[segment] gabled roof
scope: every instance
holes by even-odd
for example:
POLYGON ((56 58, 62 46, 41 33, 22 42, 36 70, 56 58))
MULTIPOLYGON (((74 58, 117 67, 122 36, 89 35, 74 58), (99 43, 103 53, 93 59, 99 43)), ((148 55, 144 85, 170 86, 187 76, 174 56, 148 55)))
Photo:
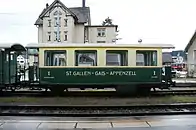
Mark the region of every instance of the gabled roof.
POLYGON ((43 10, 43 12, 40 16, 40 18, 43 18, 47 12, 51 10, 54 6, 56 4, 60 4, 61 5, 63 9, 67 10, 73 17, 77 19, 77 16, 69 9, 59 0, 55 0, 47 9, 46 8, 44 12, 43 10))
POLYGON ((196 38, 196 31, 195 31, 191 39, 185 48, 185 52, 188 52, 189 49, 195 40, 196 38))
POLYGON ((78 23, 83 23, 90 22, 90 8, 88 7, 71 7, 73 8, 68 8, 77 16, 78 20, 78 23))
POLYGON ((77 23, 85 23, 89 21, 90 19, 90 8, 88 7, 80 7, 72 8, 68 8, 59 0, 55 0, 50 6, 44 9, 43 10, 36 21, 34 25, 42 25, 43 23, 43 18, 46 13, 52 9, 55 5, 55 4, 59 3, 62 7, 64 9, 68 11, 75 19, 77 23))

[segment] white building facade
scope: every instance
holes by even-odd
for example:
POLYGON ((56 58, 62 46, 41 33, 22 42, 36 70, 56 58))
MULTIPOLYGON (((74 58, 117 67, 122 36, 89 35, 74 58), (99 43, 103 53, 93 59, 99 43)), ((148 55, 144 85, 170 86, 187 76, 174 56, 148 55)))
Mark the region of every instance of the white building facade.
POLYGON ((192 77, 196 77, 196 32, 195 32, 192 37, 191 39, 187 45, 185 49, 185 51, 187 54, 187 63, 188 75, 192 77))
POLYGON ((82 7, 68 8, 59 0, 55 0, 51 5, 46 4, 46 7, 42 12, 38 18, 35 23, 38 29, 38 42, 41 43, 57 42, 58 41, 68 43, 87 43, 85 42, 94 43, 114 43, 116 42, 117 30, 118 26, 116 25, 109 25, 105 26, 99 25, 91 25, 90 8, 85 6, 85 0, 83 0, 83 4, 82 7))

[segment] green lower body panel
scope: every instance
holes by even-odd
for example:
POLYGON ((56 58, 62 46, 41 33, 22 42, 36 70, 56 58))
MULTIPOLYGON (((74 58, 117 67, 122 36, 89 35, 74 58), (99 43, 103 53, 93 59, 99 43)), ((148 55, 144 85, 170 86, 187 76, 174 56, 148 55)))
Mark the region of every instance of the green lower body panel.
POLYGON ((17 69, 17 59, 16 55, 12 55, 12 58, 8 59, 7 58, 5 62, 4 60, 4 69, 3 67, 4 73, 4 83, 7 84, 12 84, 16 83, 16 79, 17 69))
POLYGON ((119 68, 106 68, 108 67, 102 68, 68 68, 64 67, 66 68, 40 68, 40 83, 43 84, 55 84, 76 85, 111 85, 140 84, 156 84, 161 83, 162 69, 163 68, 156 68, 158 67, 150 68, 123 68, 125 67, 119 68))

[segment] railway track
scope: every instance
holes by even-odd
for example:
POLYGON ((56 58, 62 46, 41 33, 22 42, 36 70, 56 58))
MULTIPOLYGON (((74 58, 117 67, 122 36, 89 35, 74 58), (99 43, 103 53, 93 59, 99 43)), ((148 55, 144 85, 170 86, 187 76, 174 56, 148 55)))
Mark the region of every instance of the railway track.
POLYGON ((163 91, 159 91, 153 92, 150 94, 153 96, 163 96, 178 95, 186 95, 184 96, 191 95, 189 96, 193 95, 196 95, 196 90, 167 90, 165 91, 164 89, 163 91))
POLYGON ((192 114, 196 114, 196 104, 175 104, 167 105, 164 104, 160 105, 147 105, 141 106, 143 105, 137 106, 49 106, 51 105, 36 106, 28 105, 30 106, 10 105, 0 105, 0 115, 3 116, 44 116, 65 117, 98 117, 105 116, 103 117, 110 116, 135 116, 156 115, 167 115, 192 114))
POLYGON ((176 87, 196 87, 196 83, 176 83, 176 86, 172 86, 175 88, 176 87))
MULTIPOLYGON (((117 97, 119 96, 116 91, 84 91, 73 91, 69 92, 65 92, 60 96, 63 97, 71 97, 76 96, 81 97, 79 96, 95 97, 110 96, 114 97, 117 96, 117 97)), ((14 97, 18 96, 33 97, 54 97, 54 96, 50 91, 44 92, 46 91, 17 91, 13 92, 9 91, 5 91, 7 92, 2 92, 0 95, 0 97, 14 97)), ((196 95, 196 89, 194 90, 189 90, 185 89, 187 90, 166 90, 154 91, 156 92, 152 91, 151 90, 150 94, 144 96, 162 96, 179 95, 196 95)), ((122 96, 121 94, 120 96, 122 96)), ((135 96, 134 94, 133 96, 135 96)), ((142 96, 141 94, 140 96, 142 96)))

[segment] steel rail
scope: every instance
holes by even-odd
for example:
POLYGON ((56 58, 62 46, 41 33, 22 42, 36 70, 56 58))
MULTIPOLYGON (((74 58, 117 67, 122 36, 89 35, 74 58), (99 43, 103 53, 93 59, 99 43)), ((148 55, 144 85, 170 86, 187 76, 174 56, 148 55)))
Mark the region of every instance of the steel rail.
MULTIPOLYGON (((117 97, 128 97, 130 96, 124 95, 120 95, 115 91, 83 91, 73 91, 69 92, 65 92, 60 95, 62 97, 78 97, 82 96, 91 97, 102 97, 106 96, 117 97)), ((18 96, 31 97, 55 97, 52 92, 48 91, 49 92, 41 91, 17 91, 13 92, 9 91, 4 92, 0 93, 0 97, 14 97, 18 96)), ((178 95, 196 95, 196 90, 162 90, 158 91, 152 91, 148 94, 144 95, 138 95, 142 97, 145 96, 161 96, 178 95)), ((131 95, 130 97, 134 97, 136 95, 131 95)))
POLYGON ((171 86, 174 87, 196 87, 196 83, 192 83, 186 82, 188 83, 184 82, 186 83, 176 83, 175 86, 171 86))
POLYGON ((169 104, 171 105, 165 104, 162 104, 158 105, 148 105, 128 106, 64 106, 38 105, 0 105, 0 116, 35 116, 66 117, 98 117, 117 116, 136 116, 157 115, 169 115, 190 114, 196 114, 196 104, 169 104))

